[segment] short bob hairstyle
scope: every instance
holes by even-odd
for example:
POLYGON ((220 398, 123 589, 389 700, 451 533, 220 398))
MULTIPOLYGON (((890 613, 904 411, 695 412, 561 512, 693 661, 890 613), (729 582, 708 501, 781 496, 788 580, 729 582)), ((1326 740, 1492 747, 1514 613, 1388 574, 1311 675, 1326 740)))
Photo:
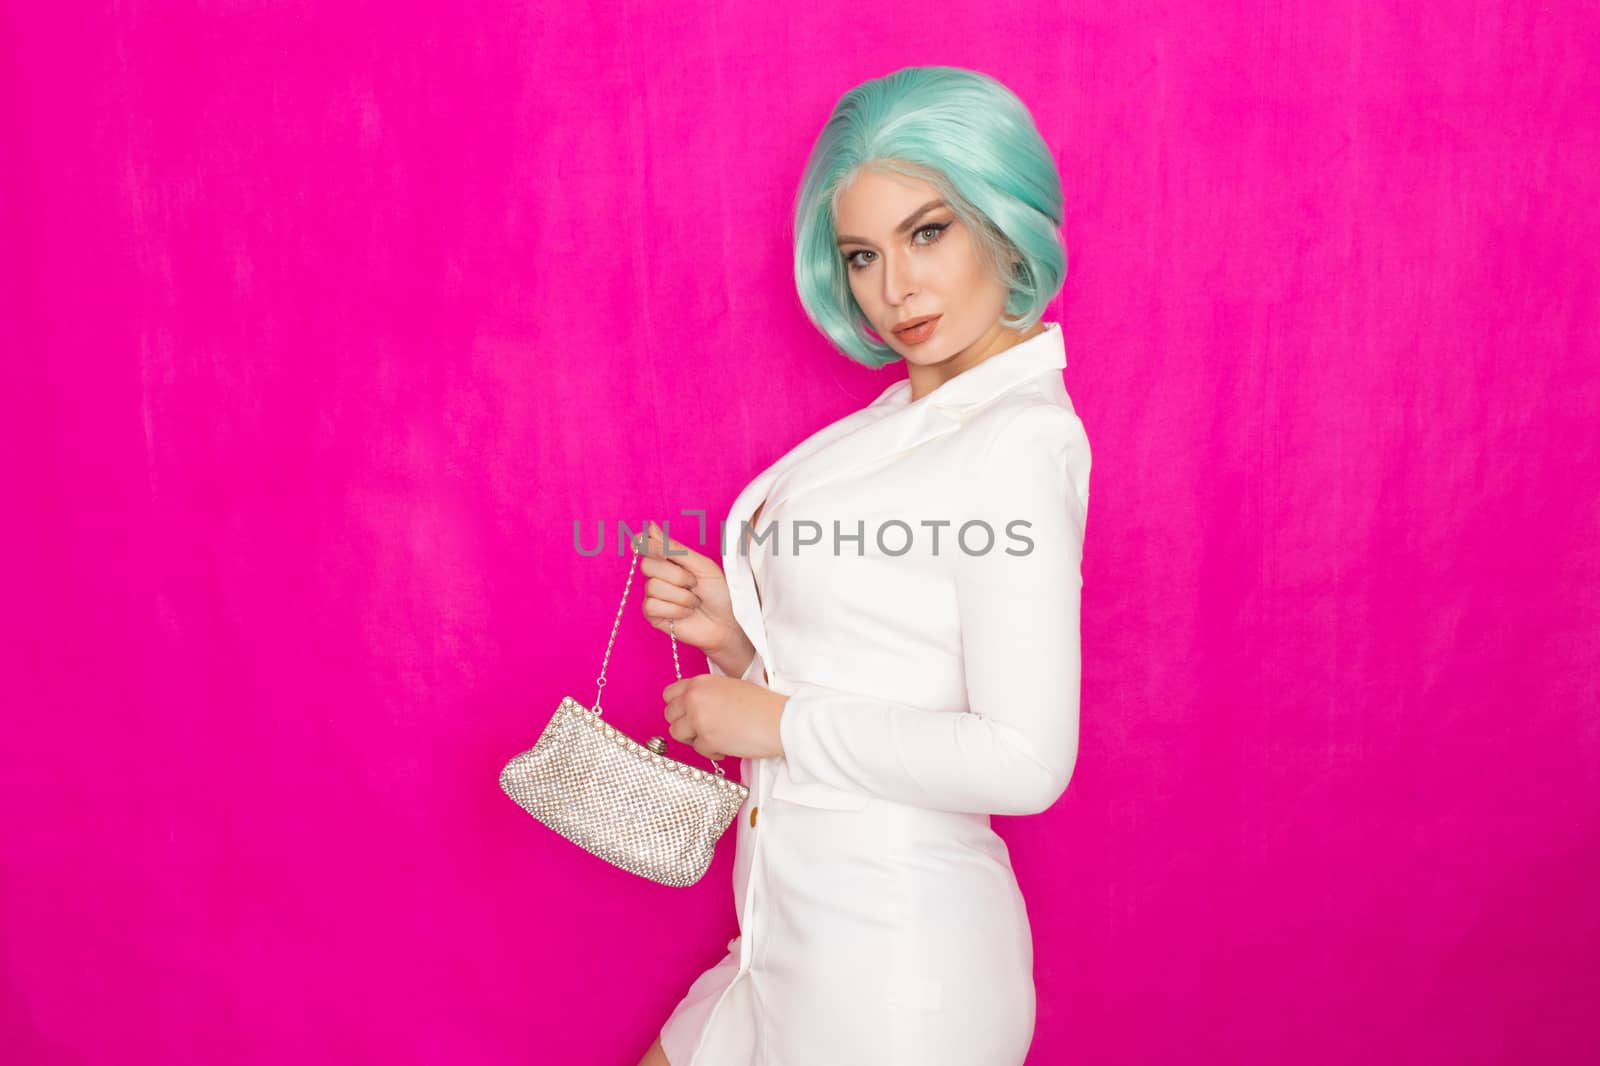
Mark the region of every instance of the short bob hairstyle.
POLYGON ((836 199, 863 169, 896 172, 931 183, 974 235, 983 256, 1009 288, 1002 324, 1023 331, 1038 321, 1066 278, 1067 252, 1059 230, 1063 220, 1063 196, 1058 169, 1026 106, 1012 91, 986 74, 950 66, 910 66, 858 85, 840 98, 811 150, 794 203, 795 283, 807 316, 847 357, 874 369, 901 358, 888 345, 875 338, 850 289, 844 258, 836 246, 836 199))

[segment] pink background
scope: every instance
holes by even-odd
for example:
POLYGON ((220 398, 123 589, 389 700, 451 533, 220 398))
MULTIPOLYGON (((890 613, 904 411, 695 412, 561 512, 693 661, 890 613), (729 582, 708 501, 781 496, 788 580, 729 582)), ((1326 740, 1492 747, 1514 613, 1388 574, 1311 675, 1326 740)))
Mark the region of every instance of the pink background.
MULTIPOLYGON (((606 868, 532 821, 497 789, 499 767, 530 744, 563 693, 589 699, 626 571, 623 556, 578 556, 572 526, 709 511, 708 539, 684 518, 673 531, 709 548, 735 491, 802 436, 868 401, 902 371, 869 372, 834 354, 803 317, 792 287, 787 211, 806 151, 840 92, 917 61, 967 65, 999 76, 1029 103, 1062 168, 1072 269, 1061 300, 1071 390, 1096 454, 1086 565, 1082 755, 1068 795, 1045 816, 1001 819, 1035 922, 1039 1016, 1032 1063, 1581 1063, 1600 1057, 1600 430, 1598 20, 1581 4, 1183 3, 1154 7, 862 4, 753 5, 11 4, 1 22, 8 93, 1 195, 6 266, 4 721, 0 739, 0 1057, 8 1063, 635 1063, 684 989, 734 935, 729 837, 704 882, 682 891, 606 868)), ((612 717, 640 737, 658 731, 670 649, 640 618, 637 581, 612 658, 612 717)))

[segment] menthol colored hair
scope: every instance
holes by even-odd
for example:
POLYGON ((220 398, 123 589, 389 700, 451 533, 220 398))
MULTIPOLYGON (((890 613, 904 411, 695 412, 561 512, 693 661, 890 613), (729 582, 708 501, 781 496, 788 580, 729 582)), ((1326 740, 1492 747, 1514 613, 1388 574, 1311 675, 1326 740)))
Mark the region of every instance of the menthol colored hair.
POLYGON ((931 183, 975 236, 982 254, 1009 288, 1002 324, 1024 331, 1038 321, 1066 278, 1067 252, 1059 231, 1064 216, 1061 180, 1053 158, 1023 101, 997 80, 975 71, 949 66, 912 66, 860 84, 843 94, 819 135, 806 164, 795 202, 795 280, 801 303, 814 324, 847 356, 871 368, 881 367, 900 358, 889 346, 869 336, 870 325, 851 294, 846 263, 835 243, 837 197, 863 169, 898 172, 931 183))

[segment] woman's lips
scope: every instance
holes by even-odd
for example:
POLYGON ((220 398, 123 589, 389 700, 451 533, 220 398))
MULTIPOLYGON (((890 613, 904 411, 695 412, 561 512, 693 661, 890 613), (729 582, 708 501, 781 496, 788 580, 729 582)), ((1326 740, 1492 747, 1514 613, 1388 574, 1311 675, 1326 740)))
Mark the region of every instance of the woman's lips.
POLYGON ((941 316, 935 315, 912 327, 902 330, 895 330, 895 334, 903 343, 911 345, 918 344, 928 339, 934 331, 941 316))

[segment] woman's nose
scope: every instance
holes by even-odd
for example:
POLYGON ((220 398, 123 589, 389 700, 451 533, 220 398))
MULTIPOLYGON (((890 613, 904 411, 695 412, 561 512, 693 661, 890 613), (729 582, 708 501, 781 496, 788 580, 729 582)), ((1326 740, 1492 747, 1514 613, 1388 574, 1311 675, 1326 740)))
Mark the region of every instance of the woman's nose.
POLYGON ((898 306, 915 289, 915 279, 912 265, 909 261, 895 256, 885 255, 883 259, 883 299, 889 306, 898 306))

